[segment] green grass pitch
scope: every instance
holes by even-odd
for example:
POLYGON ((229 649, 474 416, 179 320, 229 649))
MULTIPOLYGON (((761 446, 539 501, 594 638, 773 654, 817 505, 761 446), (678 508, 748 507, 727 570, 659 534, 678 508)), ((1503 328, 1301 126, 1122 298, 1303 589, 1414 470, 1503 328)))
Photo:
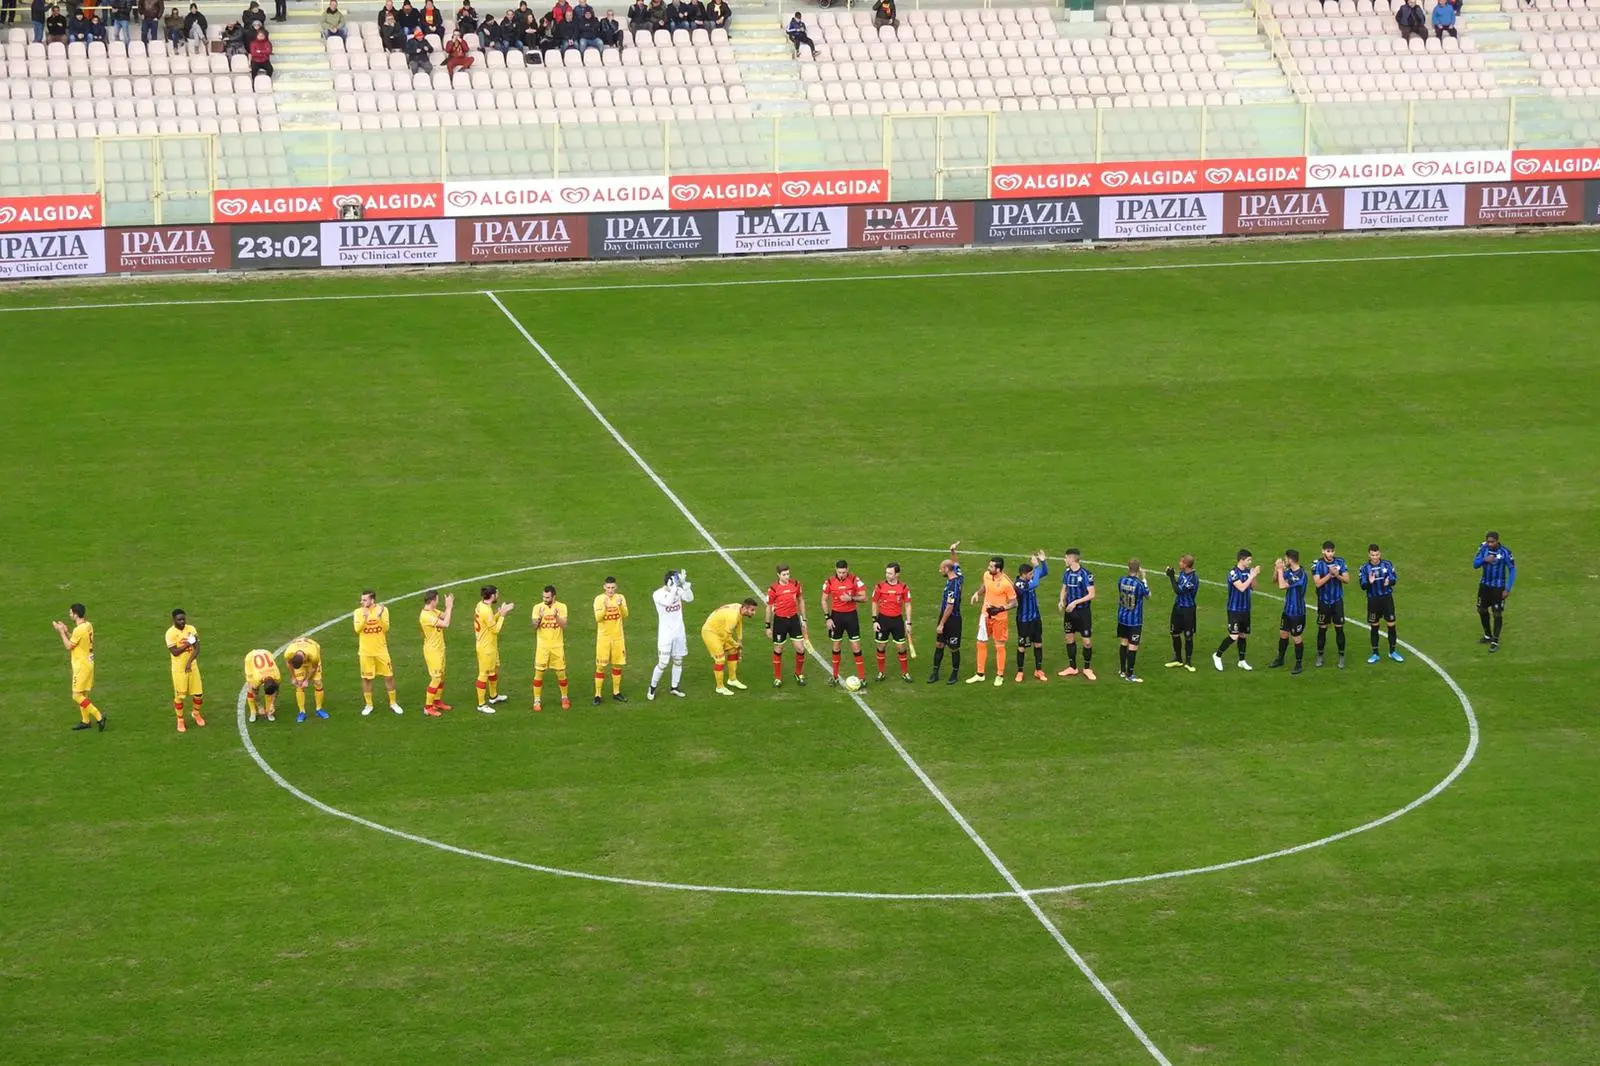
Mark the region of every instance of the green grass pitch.
MULTIPOLYGON (((1447 790, 1399 819, 1323 847, 1220 872, 1037 895, 1038 904, 1170 1063, 1493 1066, 1600 1062, 1600 869, 1594 605, 1600 544, 1600 239, 1579 233, 562 269, 298 276, 8 289, 0 293, 5 696, 0 790, 0 1060, 10 1063, 1132 1064, 1156 1061, 861 710, 822 684, 776 691, 754 626, 744 695, 715 698, 696 630, 707 609, 746 588, 485 295, 491 288, 706 527, 763 586, 781 559, 815 592, 836 554, 870 580, 891 557, 903 562, 920 614, 917 683, 872 685, 865 699, 1024 888, 1076 885, 1229 862, 1378 820, 1429 791, 1464 757, 1469 725, 1456 696, 1419 658, 1368 667, 1360 592, 1355 591, 1348 670, 1213 672, 1223 592, 1203 590, 1195 676, 1163 668, 1168 590, 1156 580, 1139 687, 1116 681, 1113 613, 1097 611, 1099 682, 928 687, 938 547, 961 537, 970 581, 987 553, 1048 549, 1053 566, 1069 543, 1106 565, 1137 555, 1153 570, 1189 550, 1214 582, 1241 545, 1262 560, 1333 537, 1353 564, 1375 538, 1399 567, 1400 633, 1459 682, 1482 725, 1477 757, 1447 790), (282 789, 247 754, 234 719, 243 654, 347 614, 366 585, 385 597, 529 566, 498 581, 516 608, 504 637, 507 703, 492 720, 471 711, 470 584, 460 585, 445 719, 423 720, 415 596, 392 605, 403 716, 363 717, 348 618, 323 631, 331 721, 251 727, 261 758, 310 797, 369 820, 486 855, 608 876, 714 886, 995 897, 893 900, 680 891, 562 877, 423 846, 321 812, 282 789), (695 578, 686 701, 643 702, 655 628, 648 596, 669 564, 695 578), (572 607, 573 711, 530 714, 528 612, 549 580, 572 607), (588 602, 611 572, 633 603, 626 707, 590 708, 588 602), (111 719, 106 733, 72 733, 65 656, 48 623, 81 599, 97 627, 97 699, 111 719), (178 605, 201 631, 210 727, 174 733, 161 635, 178 605), (1520 575, 1497 656, 1478 646, 1471 554, 1490 526, 1517 552, 1520 575)), ((1262 668, 1275 650, 1276 605, 1258 603, 1251 658, 1262 668)), ((1064 666, 1057 616, 1046 613, 1049 670, 1064 666)))

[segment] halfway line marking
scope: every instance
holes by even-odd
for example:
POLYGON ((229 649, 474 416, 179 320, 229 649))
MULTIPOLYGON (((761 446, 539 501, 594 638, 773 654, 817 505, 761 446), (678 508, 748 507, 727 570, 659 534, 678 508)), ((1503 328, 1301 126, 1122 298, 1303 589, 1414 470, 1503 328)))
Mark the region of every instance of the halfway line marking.
MULTIPOLYGON (((859 693, 845 691, 923 785, 972 841, 1012 890, 1154 1059, 1161 1066, 1172 1064, 1046 913, 956 807, 925 772, 859 693)), ((762 594, 758 585, 594 404, 586 394, 491 290, 484 293, 620 446, 663 493, 706 542, 758 598, 762 594)), ((821 660, 821 656, 812 649, 812 657, 821 660)))
MULTIPOLYGON (((943 279, 1010 277, 1083 273, 1127 273, 1208 269, 1394 262, 1600 253, 1600 247, 1590 248, 1522 249, 1359 256, 1133 264, 864 274, 819 275, 777 278, 754 278, 648 283, 608 283, 589 285, 560 285, 500 288, 501 293, 556 293, 687 289, 943 279)), ((434 291, 195 299, 191 300, 135 301, 0 307, 0 314, 158 307, 265 304, 485 296, 485 290, 434 291)))

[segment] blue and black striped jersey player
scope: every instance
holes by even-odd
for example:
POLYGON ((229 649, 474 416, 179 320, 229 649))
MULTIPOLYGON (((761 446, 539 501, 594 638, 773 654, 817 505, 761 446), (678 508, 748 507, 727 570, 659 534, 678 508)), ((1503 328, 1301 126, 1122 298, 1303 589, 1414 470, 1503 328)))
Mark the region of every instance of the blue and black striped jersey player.
POLYGON ((1403 662, 1404 658, 1397 650, 1396 618, 1393 589, 1397 581, 1397 573, 1392 563, 1382 557, 1380 546, 1375 543, 1369 545, 1367 562, 1363 563, 1358 572, 1359 584, 1367 593, 1367 619, 1370 630, 1370 653, 1367 661, 1370 665, 1380 662, 1379 644, 1380 640, 1379 627, 1380 621, 1386 624, 1389 650, 1388 657, 1395 662, 1403 662))
POLYGON ((1193 673, 1195 669, 1192 663, 1196 622, 1196 611, 1199 580, 1193 555, 1185 554, 1180 559, 1176 570, 1169 565, 1165 570, 1175 596, 1168 627, 1173 647, 1173 659, 1164 665, 1168 668, 1184 668, 1193 673))
POLYGON ((1294 664, 1291 674, 1303 673, 1303 635, 1306 624, 1306 599, 1308 575, 1301 564, 1299 552, 1294 549, 1287 549, 1283 556, 1275 560, 1274 576, 1277 587, 1283 592, 1283 607, 1280 625, 1278 650, 1275 658, 1268 664, 1269 668, 1282 668, 1285 664, 1285 656, 1290 640, 1294 645, 1294 664))
POLYGON ((1149 586, 1143 579, 1143 571, 1139 560, 1133 557, 1128 564, 1128 573, 1119 579, 1117 587, 1117 629, 1119 644, 1119 676, 1127 682, 1140 683, 1144 680, 1136 675, 1135 666, 1142 633, 1144 606, 1151 593, 1149 586))
POLYGON ((1344 629, 1345 618, 1344 585, 1352 579, 1348 567, 1342 558, 1336 555, 1334 541, 1328 540, 1323 543, 1320 556, 1313 565, 1312 576, 1317 592, 1318 618, 1317 654, 1314 666, 1324 666, 1327 630, 1330 625, 1334 628, 1338 655, 1337 665, 1340 670, 1345 668, 1346 639, 1344 629))
POLYGON ((1078 675, 1077 656, 1077 640, 1082 642, 1084 663, 1082 673, 1086 680, 1095 681, 1096 676, 1092 668, 1092 604, 1096 596, 1093 573, 1081 565, 1081 554, 1078 548, 1068 548, 1064 555, 1064 570, 1057 608, 1062 612, 1064 637, 1068 659, 1068 666, 1057 673, 1060 678, 1078 675))
POLYGON ((1038 589, 1041 582, 1049 573, 1044 550, 1039 550, 1020 565, 1014 585, 1017 604, 1017 639, 1015 683, 1024 681, 1026 650, 1032 647, 1034 662, 1034 678, 1039 681, 1047 681, 1048 677, 1043 670, 1043 639, 1042 618, 1038 604, 1038 589))
POLYGON ((1227 593, 1227 634, 1212 657, 1215 669, 1221 672, 1224 668, 1223 655, 1231 644, 1238 643, 1238 668, 1248 671, 1252 669, 1247 660, 1247 647, 1251 626, 1251 610, 1253 590, 1260 573, 1260 566, 1253 564, 1253 554, 1248 548, 1237 551, 1235 567, 1229 571, 1227 593))
POLYGON ((946 683, 952 685, 958 683, 960 667, 960 647, 962 628, 961 607, 964 579, 957 552, 959 540, 950 545, 949 557, 941 562, 939 568, 944 584, 937 610, 935 630, 935 648, 931 672, 927 680, 930 684, 938 681, 944 656, 947 648, 951 655, 951 670, 946 683))
POLYGON ((1477 602, 1477 608, 1483 630, 1479 643, 1488 644, 1490 652, 1496 652, 1499 647, 1505 602, 1512 591, 1516 576, 1516 566, 1512 552, 1501 542, 1497 531, 1488 531, 1476 554, 1473 563, 1474 568, 1481 571, 1477 602))

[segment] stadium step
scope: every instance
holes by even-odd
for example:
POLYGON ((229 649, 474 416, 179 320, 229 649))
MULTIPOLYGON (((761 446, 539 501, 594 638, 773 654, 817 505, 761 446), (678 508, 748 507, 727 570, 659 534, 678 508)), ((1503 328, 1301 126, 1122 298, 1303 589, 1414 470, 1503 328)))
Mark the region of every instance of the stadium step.
POLYGON ((758 117, 810 113, 794 56, 784 31, 787 15, 774 0, 754 0, 754 2, 732 3, 729 37, 752 110, 758 117))
POLYGON ((273 45, 273 89, 282 128, 295 130, 326 129, 337 125, 337 113, 330 68, 320 34, 320 21, 325 4, 314 2, 291 4, 288 23, 269 23, 268 29, 273 45))

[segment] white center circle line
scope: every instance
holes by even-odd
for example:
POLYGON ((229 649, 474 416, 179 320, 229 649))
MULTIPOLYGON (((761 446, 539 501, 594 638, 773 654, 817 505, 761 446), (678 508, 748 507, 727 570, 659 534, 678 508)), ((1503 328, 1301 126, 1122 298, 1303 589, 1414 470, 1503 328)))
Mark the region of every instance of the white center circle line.
MULTIPOLYGON (((721 885, 634 878, 545 865, 474 850, 399 829, 328 804, 295 785, 270 764, 255 746, 247 726, 245 688, 241 688, 235 719, 244 750, 269 779, 290 794, 318 811, 396 838, 460 856, 549 875, 596 882, 662 890, 740 895, 898 901, 959 901, 1016 898, 1013 891, 967 892, 916 891, 896 892, 808 889, 721 885)), ((1455 680, 1439 663, 1403 639, 1399 644, 1425 664, 1444 681, 1459 702, 1468 726, 1468 746, 1452 769, 1427 792, 1394 811, 1351 828, 1296 845, 1237 859, 1206 865, 1112 879, 1051 886, 1022 890, 1029 897, 1153 882, 1219 872, 1260 863, 1323 847, 1385 825, 1411 812, 1441 794, 1457 780, 1475 758, 1480 738, 1479 724, 1470 699, 1455 680)), ((418 597, 429 588, 447 589, 525 573, 607 563, 718 554, 713 548, 696 548, 679 551, 635 553, 529 565, 436 584, 382 601, 386 606, 418 597)), ((730 554, 801 552, 867 551, 894 554, 946 554, 944 549, 855 545, 794 545, 727 548, 730 554)), ((301 633, 310 637, 350 617, 346 612, 301 633)), ((1113 567, 1119 564, 1085 560, 1089 565, 1113 567)), ((281 655, 286 643, 274 652, 281 655)), ((1263 598, 1279 598, 1263 592, 1263 598)))

